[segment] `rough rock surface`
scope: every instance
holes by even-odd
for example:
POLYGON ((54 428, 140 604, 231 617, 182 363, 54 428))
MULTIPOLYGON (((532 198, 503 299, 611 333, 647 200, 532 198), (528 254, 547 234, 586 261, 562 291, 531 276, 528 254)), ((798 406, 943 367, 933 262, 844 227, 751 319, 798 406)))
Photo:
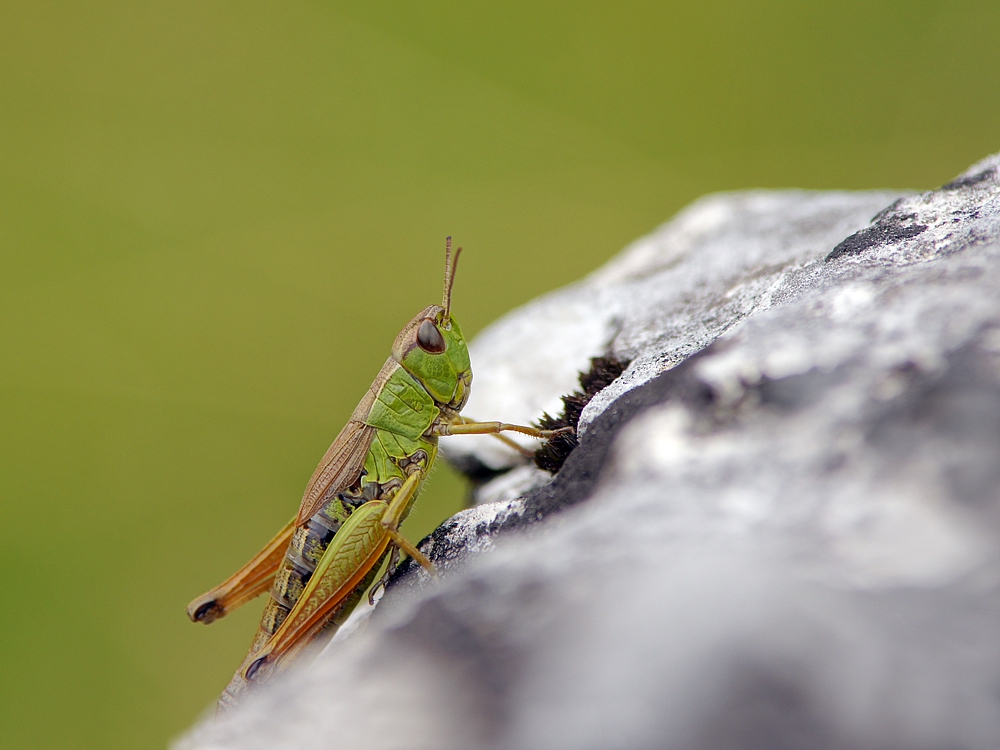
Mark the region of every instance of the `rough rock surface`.
MULTIPOLYGON (((223 721, 198 726, 180 745, 189 748, 981 748, 1000 747, 1000 154, 983 161, 940 190, 915 195, 783 192, 722 195, 703 199, 584 281, 515 312, 475 342, 476 394, 505 383, 509 411, 498 415, 485 395, 469 413, 531 420, 572 388, 588 357, 608 352, 635 360, 627 373, 588 406, 580 445, 551 483, 523 466, 493 480, 479 494, 493 500, 457 515, 421 545, 445 573, 440 585, 428 585, 422 572, 403 568, 377 607, 362 614, 310 666, 277 679, 223 721), (522 365, 526 339, 553 359, 549 366, 522 365), (523 356, 506 356, 514 337, 523 356)), ((454 452, 465 466, 503 468, 514 462, 491 445, 468 442, 454 452)))

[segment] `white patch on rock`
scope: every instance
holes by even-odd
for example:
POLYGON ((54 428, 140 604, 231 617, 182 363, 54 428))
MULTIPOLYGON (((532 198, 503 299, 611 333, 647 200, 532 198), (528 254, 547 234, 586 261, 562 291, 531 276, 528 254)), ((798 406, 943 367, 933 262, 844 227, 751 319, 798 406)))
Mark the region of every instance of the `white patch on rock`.
POLYGON ((475 503, 479 505, 497 503, 505 503, 524 496, 529 492, 545 485, 552 481, 553 475, 546 471, 539 469, 532 463, 516 467, 502 474, 486 484, 475 493, 475 503))

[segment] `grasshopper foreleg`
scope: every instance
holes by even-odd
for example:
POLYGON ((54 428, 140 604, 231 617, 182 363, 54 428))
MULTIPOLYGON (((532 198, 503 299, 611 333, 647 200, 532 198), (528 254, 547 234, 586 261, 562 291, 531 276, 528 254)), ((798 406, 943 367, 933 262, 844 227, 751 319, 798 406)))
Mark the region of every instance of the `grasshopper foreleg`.
POLYGON ((498 435, 503 432, 516 432, 540 439, 549 439, 561 434, 570 433, 574 431, 572 427, 565 427, 554 430, 546 430, 528 426, 505 423, 497 421, 485 422, 468 421, 461 417, 461 421, 447 422, 438 423, 432 427, 432 433, 438 436, 480 434, 498 435))
MULTIPOLYGON (((531 459, 536 455, 534 451, 521 445, 509 437, 500 433, 491 433, 491 436, 503 443, 517 452, 525 458, 531 459)), ((459 415, 458 415, 457 421, 467 424, 474 424, 479 422, 477 420, 459 415)))

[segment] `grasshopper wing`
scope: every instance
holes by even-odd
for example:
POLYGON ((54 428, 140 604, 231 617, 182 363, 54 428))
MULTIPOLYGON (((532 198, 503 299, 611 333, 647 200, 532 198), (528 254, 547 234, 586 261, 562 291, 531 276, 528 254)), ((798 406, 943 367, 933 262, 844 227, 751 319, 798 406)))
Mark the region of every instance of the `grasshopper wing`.
POLYGON ((375 433, 375 428, 352 419, 344 427, 329 448, 315 471, 306 488, 295 522, 295 526, 302 526, 326 504, 327 498, 338 492, 346 490, 357 481, 362 472, 367 454, 375 433))

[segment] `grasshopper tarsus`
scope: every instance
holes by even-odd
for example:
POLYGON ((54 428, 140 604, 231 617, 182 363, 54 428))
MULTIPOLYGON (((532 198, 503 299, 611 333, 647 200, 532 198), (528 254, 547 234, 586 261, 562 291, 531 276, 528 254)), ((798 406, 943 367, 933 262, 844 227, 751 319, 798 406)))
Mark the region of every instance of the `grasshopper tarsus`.
POLYGON ((576 431, 574 427, 570 426, 568 426, 550 430, 539 430, 539 437, 546 439, 550 439, 564 435, 575 435, 576 431))

